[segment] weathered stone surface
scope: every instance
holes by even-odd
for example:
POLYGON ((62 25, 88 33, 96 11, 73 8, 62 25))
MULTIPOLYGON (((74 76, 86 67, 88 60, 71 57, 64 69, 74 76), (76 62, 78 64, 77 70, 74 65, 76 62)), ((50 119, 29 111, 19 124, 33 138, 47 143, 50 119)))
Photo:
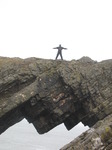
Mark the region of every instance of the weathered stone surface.
POLYGON ((59 150, 112 150, 112 114, 108 116, 102 120, 98 121, 94 126, 87 131, 82 134, 77 138, 59 150))
POLYGON ((100 120, 102 120, 106 117, 112 114, 112 60, 108 60, 100 62, 96 62, 90 59, 91 58, 84 57, 79 60, 65 61, 61 61, 49 60, 33 58, 24 59, 16 58, 8 58, 0 57, 0 133, 4 132, 7 128, 20 121, 25 118, 31 123, 35 126, 36 130, 41 134, 47 132, 59 124, 64 123, 68 130, 72 128, 80 122, 91 127, 100 120))

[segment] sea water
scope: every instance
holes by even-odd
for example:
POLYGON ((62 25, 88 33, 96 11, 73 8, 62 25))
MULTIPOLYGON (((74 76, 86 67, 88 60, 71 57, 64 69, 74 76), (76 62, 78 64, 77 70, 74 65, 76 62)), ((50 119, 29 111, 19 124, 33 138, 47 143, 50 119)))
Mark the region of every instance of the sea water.
POLYGON ((35 129, 32 124, 29 124, 24 118, 24 120, 19 123, 18 123, 11 127, 2 134, 0 136, 0 150, 58 150, 65 145, 71 141, 80 134, 88 129, 88 126, 84 127, 83 124, 79 123, 79 124, 69 131, 67 130, 63 124, 60 125, 56 127, 47 133, 40 135, 39 135, 35 129))

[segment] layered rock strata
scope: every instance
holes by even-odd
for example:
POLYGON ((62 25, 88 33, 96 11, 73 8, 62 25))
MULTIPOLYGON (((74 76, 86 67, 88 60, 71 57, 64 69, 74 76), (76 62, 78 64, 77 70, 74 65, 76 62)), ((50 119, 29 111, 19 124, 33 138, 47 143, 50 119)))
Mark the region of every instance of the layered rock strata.
POLYGON ((78 137, 68 144, 66 145, 62 148, 59 150, 112 150, 112 114, 106 117, 102 120, 98 121, 95 125, 85 132, 78 137))
POLYGON ((41 134, 47 132, 59 124, 64 123, 68 131, 80 122, 91 127, 99 121, 112 114, 112 60, 107 60, 100 62, 96 62, 90 59, 91 58, 84 57, 79 60, 66 61, 54 60, 49 60, 33 58, 24 59, 16 58, 8 58, 0 57, 0 133, 4 132, 7 129, 11 126, 25 118, 29 121, 28 122, 33 124, 37 131, 41 134))

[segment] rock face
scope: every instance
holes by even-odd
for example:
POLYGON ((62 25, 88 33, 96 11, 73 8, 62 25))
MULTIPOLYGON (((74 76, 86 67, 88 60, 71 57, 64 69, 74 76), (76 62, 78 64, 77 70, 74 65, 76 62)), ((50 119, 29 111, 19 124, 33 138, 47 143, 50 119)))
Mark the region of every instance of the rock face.
POLYGON ((70 144, 61 149, 66 150, 78 150, 80 146, 82 149, 80 150, 85 150, 88 148, 83 146, 88 144, 89 142, 88 149, 98 150, 108 147, 112 149, 111 139, 112 137, 112 122, 111 118, 112 112, 112 60, 108 60, 100 62, 99 63, 92 60, 90 58, 84 57, 79 60, 65 61, 59 61, 41 59, 33 58, 24 59, 16 58, 8 58, 0 57, 0 133, 4 132, 6 129, 25 118, 29 121, 28 122, 33 124, 37 131, 41 134, 47 132, 59 124, 64 123, 68 131, 80 122, 92 128, 70 144))
POLYGON ((87 131, 82 134, 77 138, 75 139, 71 142, 59 150, 112 150, 112 114, 108 116, 102 120, 98 121, 94 126, 87 131))

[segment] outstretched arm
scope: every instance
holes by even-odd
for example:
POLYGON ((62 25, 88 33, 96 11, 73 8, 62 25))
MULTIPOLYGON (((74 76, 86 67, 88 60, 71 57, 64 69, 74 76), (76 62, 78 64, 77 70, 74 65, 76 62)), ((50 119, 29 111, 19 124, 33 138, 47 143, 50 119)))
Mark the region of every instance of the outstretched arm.
POLYGON ((62 48, 66 50, 68 49, 66 48, 62 48))
POLYGON ((54 47, 56 48, 52 48, 54 49, 58 49, 58 47, 54 47))

